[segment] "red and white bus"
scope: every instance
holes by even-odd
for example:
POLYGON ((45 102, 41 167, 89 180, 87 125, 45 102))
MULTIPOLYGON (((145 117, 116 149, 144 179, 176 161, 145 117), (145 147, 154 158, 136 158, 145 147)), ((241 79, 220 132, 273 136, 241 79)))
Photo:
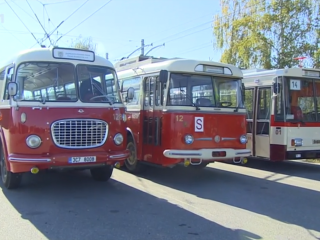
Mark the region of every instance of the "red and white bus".
POLYGON ((252 151, 252 156, 262 159, 276 161, 320 158, 320 69, 288 68, 289 69, 266 70, 260 69, 243 71, 244 75, 243 83, 245 84, 245 105, 247 109, 247 126, 248 146, 252 151))
POLYGON ((131 153, 130 157, 125 162, 126 168, 131 172, 138 172, 144 164, 149 164, 166 167, 171 167, 183 162, 185 166, 191 165, 198 168, 204 168, 209 162, 229 160, 240 161, 252 153, 246 147, 246 111, 243 104, 242 85, 242 73, 240 69, 234 66, 215 62, 184 59, 170 59, 141 56, 123 60, 115 64, 127 112, 128 139, 127 146, 131 153))
POLYGON ((22 173, 27 172, 37 173, 44 169, 57 169, 72 168, 90 169, 92 177, 99 181, 106 181, 111 177, 114 166, 119 168, 130 153, 126 148, 126 123, 125 107, 121 99, 118 82, 114 66, 106 59, 96 56, 94 52, 76 49, 60 48, 42 48, 23 51, 10 60, 0 65, 0 121, 1 155, 0 164, 2 181, 5 187, 10 188, 18 187, 21 181, 22 173))

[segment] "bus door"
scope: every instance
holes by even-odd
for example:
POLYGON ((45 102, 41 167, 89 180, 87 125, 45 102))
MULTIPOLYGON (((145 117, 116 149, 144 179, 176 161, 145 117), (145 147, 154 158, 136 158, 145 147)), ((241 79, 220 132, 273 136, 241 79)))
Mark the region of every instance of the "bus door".
POLYGON ((144 161, 152 162, 156 162, 157 159, 155 159, 157 155, 154 153, 155 131, 155 121, 154 110, 155 104, 154 97, 156 78, 155 76, 144 77, 144 92, 143 117, 143 146, 142 150, 143 158, 144 161))
POLYGON ((254 155, 260 157, 270 158, 270 121, 272 101, 271 87, 257 87, 255 90, 255 96, 254 100, 255 104, 255 110, 256 114, 254 116, 254 121, 255 123, 253 127, 254 131, 253 132, 254 137, 253 138, 254 142, 252 148, 254 155))

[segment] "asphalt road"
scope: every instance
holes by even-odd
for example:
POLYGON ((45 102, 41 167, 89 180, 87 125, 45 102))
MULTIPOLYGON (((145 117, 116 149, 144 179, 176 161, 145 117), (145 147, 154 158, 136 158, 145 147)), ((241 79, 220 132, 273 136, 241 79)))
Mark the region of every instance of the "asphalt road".
POLYGON ((148 168, 146 173, 136 176, 120 170, 115 170, 112 178, 107 184, 93 181, 88 171, 78 172, 25 175, 20 189, 8 191, 1 186, 0 197, 0 240, 8 240, 68 239, 73 240, 119 240, 190 240, 247 240, 252 239, 283 240, 288 239, 297 240, 320 239, 320 165, 316 165, 289 163, 273 164, 265 162, 251 162, 245 166, 236 166, 228 164, 214 163, 202 171, 179 167, 168 169, 148 168))

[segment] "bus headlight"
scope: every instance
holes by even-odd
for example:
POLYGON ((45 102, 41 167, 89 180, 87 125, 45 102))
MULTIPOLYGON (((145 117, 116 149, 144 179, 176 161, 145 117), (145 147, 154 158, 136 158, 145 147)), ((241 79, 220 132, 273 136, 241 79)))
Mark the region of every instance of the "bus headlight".
POLYGON ((247 136, 245 135, 241 135, 240 137, 240 141, 242 144, 246 144, 247 142, 247 136))
POLYGON ((121 133, 117 133, 114 137, 114 142, 117 146, 118 145, 122 144, 123 140, 123 135, 121 133))
POLYGON ((184 138, 186 144, 192 144, 194 140, 194 138, 190 135, 186 135, 184 138))
POLYGON ((33 148, 37 148, 41 145, 41 141, 42 142, 40 137, 36 135, 31 135, 26 138, 26 143, 28 147, 33 148))

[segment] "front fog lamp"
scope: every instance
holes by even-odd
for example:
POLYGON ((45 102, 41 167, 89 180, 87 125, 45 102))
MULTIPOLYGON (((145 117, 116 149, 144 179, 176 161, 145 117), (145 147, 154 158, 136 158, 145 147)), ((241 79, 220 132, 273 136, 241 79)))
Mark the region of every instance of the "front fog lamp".
POLYGON ((245 135, 241 135, 240 138, 240 142, 243 144, 247 143, 247 136, 245 135))
POLYGON ((41 138, 39 136, 35 135, 31 135, 27 137, 26 142, 27 146, 31 148, 38 148, 41 144, 41 138))
POLYGON ((122 144, 123 140, 123 135, 121 133, 117 133, 114 137, 114 142, 117 146, 118 145, 122 144))
POLYGON ((190 135, 186 135, 184 139, 186 144, 192 144, 194 140, 194 138, 190 135))

